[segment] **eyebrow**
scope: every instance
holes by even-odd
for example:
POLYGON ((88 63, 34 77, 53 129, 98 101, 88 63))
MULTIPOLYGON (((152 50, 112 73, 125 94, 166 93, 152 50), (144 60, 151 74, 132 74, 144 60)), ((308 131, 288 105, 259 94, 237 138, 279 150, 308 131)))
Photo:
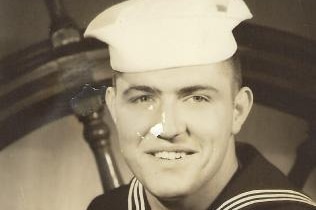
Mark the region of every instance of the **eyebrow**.
POLYGON ((205 90, 207 91, 218 92, 218 89, 214 88, 215 87, 208 86, 194 85, 196 86, 191 86, 182 88, 177 92, 179 96, 180 95, 186 95, 191 94, 198 91, 205 91, 205 90))
POLYGON ((130 87, 123 92, 124 97, 125 96, 127 95, 132 91, 138 91, 154 94, 156 93, 161 94, 161 91, 156 88, 148 86, 132 86, 130 87))
MULTIPOLYGON (((217 92, 219 91, 215 88, 210 86, 194 85, 195 86, 190 86, 182 88, 179 90, 177 92, 178 95, 186 95, 191 94, 198 91, 208 91, 217 92)), ((161 94, 162 92, 162 91, 156 88, 148 86, 138 85, 140 86, 132 86, 125 90, 123 93, 124 96, 128 95, 131 91, 139 91, 148 93, 153 94, 161 94)))

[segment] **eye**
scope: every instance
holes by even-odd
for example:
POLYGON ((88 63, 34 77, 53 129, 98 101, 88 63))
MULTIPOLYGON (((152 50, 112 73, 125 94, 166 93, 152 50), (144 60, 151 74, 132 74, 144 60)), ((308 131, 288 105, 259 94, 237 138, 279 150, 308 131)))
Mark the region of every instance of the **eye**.
POLYGON ((152 96, 150 95, 142 95, 140 96, 134 97, 129 100, 131 102, 136 104, 139 103, 144 103, 153 102, 154 100, 152 96))
POLYGON ((186 99, 186 101, 194 103, 210 102, 210 98, 206 96, 198 95, 194 95, 189 97, 186 99))

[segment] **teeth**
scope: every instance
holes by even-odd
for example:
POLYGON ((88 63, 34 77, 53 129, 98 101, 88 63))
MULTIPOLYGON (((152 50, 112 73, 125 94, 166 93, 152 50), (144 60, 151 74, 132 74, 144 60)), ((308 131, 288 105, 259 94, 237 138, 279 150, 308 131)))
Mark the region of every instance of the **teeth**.
POLYGON ((184 152, 173 152, 161 151, 163 152, 158 152, 154 153, 154 156, 158 158, 172 160, 184 158, 186 155, 186 153, 184 152))

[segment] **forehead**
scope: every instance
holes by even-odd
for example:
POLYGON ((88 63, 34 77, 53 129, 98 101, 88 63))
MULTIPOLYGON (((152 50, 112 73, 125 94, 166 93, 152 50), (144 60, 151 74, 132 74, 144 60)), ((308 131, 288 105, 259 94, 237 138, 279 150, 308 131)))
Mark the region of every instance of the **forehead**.
POLYGON ((231 86, 232 72, 232 66, 227 62, 218 62, 220 63, 208 64, 209 65, 190 66, 174 68, 146 72, 128 73, 123 73, 117 78, 116 85, 118 90, 127 88, 130 86, 147 86, 154 87, 162 91, 166 91, 176 89, 181 89, 182 87, 198 85, 209 86, 213 86, 216 88, 223 88, 231 86))

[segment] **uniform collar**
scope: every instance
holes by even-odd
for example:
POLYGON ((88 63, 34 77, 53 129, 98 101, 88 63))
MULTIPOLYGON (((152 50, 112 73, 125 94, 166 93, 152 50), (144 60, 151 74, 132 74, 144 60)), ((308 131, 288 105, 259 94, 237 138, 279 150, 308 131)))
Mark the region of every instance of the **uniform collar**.
POLYGON ((134 177, 131 181, 128 194, 128 210, 149 210, 151 209, 148 202, 146 195, 145 190, 142 184, 134 177))
POLYGON ((236 152, 239 163, 239 168, 226 186, 209 208, 209 210, 222 210, 235 209, 237 205, 241 209, 242 204, 250 204, 254 201, 256 205, 259 203, 264 205, 264 202, 279 201, 300 201, 298 202, 313 204, 309 198, 303 194, 292 190, 293 187, 282 172, 266 160, 255 148, 248 144, 242 143, 236 143, 236 152), (234 207, 228 207, 226 206, 236 206, 234 207))

